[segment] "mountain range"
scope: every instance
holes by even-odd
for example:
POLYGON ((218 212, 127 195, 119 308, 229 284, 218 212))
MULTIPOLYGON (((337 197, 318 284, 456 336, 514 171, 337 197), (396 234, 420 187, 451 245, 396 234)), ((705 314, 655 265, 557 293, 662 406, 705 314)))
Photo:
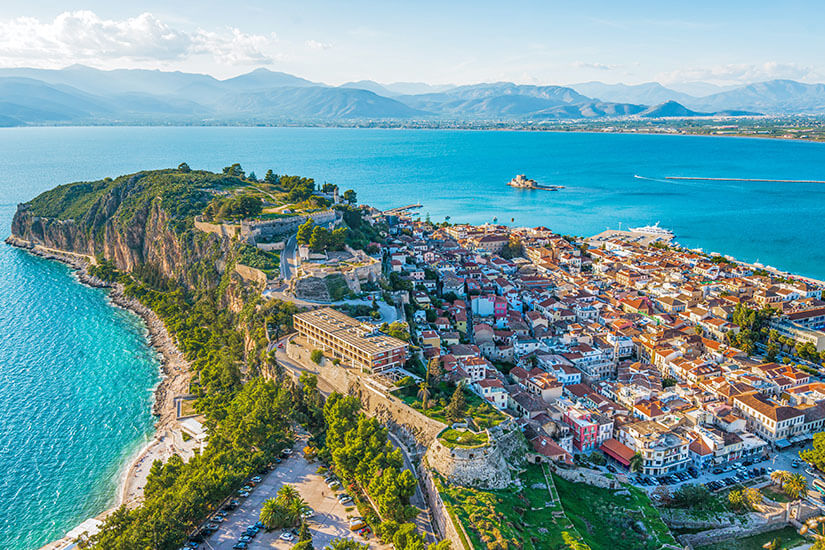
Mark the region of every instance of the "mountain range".
POLYGON ((515 122, 635 117, 643 118, 809 114, 825 114, 825 86, 778 79, 725 90, 706 83, 692 83, 690 89, 714 92, 698 97, 654 82, 635 85, 590 82, 565 86, 536 86, 502 82, 455 86, 407 82, 383 84, 367 80, 332 86, 285 73, 259 69, 224 81, 205 74, 129 69, 105 71, 79 65, 57 70, 22 68, 0 69, 0 126, 68 124, 273 124, 318 121, 397 120, 488 121, 515 122))

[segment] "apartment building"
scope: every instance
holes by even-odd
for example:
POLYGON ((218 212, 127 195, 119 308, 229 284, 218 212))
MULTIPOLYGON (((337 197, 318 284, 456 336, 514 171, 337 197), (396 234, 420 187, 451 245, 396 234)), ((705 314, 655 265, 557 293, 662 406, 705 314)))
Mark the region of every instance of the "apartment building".
POLYGON ((339 358, 345 363, 374 372, 380 372, 396 367, 402 367, 407 359, 408 343, 382 333, 375 327, 352 318, 331 308, 323 308, 294 315, 294 327, 312 345, 339 358))

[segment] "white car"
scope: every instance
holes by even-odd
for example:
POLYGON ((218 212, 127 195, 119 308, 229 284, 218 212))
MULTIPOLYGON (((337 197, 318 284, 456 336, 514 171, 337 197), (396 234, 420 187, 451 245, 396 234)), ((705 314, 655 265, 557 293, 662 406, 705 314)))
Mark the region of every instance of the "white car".
POLYGON ((293 534, 286 531, 283 531, 279 537, 282 540, 289 542, 293 541, 296 538, 293 534))
POLYGON ((302 518, 307 519, 312 518, 314 515, 314 511, 310 508, 306 508, 301 514, 302 518))

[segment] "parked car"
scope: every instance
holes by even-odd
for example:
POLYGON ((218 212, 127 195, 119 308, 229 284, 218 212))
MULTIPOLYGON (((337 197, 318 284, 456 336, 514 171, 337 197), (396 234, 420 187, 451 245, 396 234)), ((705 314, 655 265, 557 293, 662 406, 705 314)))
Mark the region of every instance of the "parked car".
POLYGON ((247 491, 239 491, 238 496, 244 498, 248 497, 251 494, 247 491))
POLYGON ((614 473, 617 471, 615 467, 609 464, 606 467, 606 469, 610 472, 614 473))
POLYGON ((282 540, 289 542, 293 541, 296 537, 291 533, 287 531, 285 531, 280 534, 279 538, 282 540))
POLYGON ((239 542, 244 542, 248 544, 249 543, 252 541, 252 537, 248 535, 243 535, 239 538, 239 542))
POLYGON ((256 483, 256 484, 261 482, 262 478, 259 476, 255 476, 251 478, 251 482, 256 483))
POLYGON ((350 530, 355 531, 363 528, 367 526, 366 522, 360 517, 352 517, 349 521, 349 526, 350 530))
POLYGON ((307 519, 311 518, 314 516, 314 512, 311 508, 307 507, 301 514, 302 518, 307 519))
POLYGON ((248 544, 245 542, 240 542, 240 541, 233 545, 233 550, 245 550, 248 548, 248 544))

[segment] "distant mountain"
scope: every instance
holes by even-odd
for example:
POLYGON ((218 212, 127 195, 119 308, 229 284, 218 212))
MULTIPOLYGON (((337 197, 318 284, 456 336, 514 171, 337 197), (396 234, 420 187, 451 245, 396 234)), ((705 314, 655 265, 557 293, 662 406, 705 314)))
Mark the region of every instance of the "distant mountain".
POLYGON ((415 95, 429 93, 434 93, 443 92, 454 88, 457 86, 451 84, 443 85, 434 85, 418 82, 394 82, 396 83, 385 84, 382 86, 392 93, 398 95, 415 95))
POLYGON ((105 95, 115 93, 146 93, 158 95, 173 94, 182 88, 196 84, 205 85, 221 82, 210 75, 153 70, 121 69, 104 71, 81 65, 74 65, 58 70, 20 68, 0 69, 0 77, 21 77, 34 79, 50 84, 67 85, 86 92, 98 95, 105 95))
POLYGON ((504 119, 513 118, 523 120, 569 119, 590 118, 623 114, 631 114, 643 110, 644 106, 617 105, 605 102, 596 102, 568 87, 554 86, 517 85, 512 83, 500 82, 457 87, 443 92, 416 95, 398 96, 399 100, 421 110, 436 113, 452 119, 504 119))
POLYGON ((281 121, 326 121, 368 119, 420 119, 459 121, 538 121, 613 118, 632 116, 647 118, 684 117, 717 115, 740 116, 762 113, 825 113, 825 85, 811 85, 785 80, 769 81, 697 97, 654 83, 631 85, 590 82, 569 86, 540 86, 498 82, 458 86, 403 82, 382 84, 367 79, 334 87, 282 72, 261 69, 223 80, 201 74, 128 69, 105 71, 78 65, 59 70, 21 68, 0 70, 0 126, 35 124, 179 124, 277 123, 281 121))
POLYGON ((691 110, 677 102, 673 101, 668 101, 648 108, 638 113, 638 117, 649 118, 661 118, 672 117, 676 118, 695 117, 724 116, 757 116, 762 113, 739 110, 725 110, 713 112, 699 112, 691 110))
POLYGON ((7 77, 0 79, 0 116, 31 123, 50 123, 79 121, 112 114, 112 110, 102 98, 91 96, 80 90, 67 86, 50 85, 30 78, 7 77))
POLYGON ((571 88, 584 95, 604 101, 613 102, 652 105, 669 101, 685 102, 696 98, 665 87, 656 82, 652 82, 635 85, 617 84, 607 84, 600 82, 595 81, 571 85, 571 88))
POLYGON ((277 87, 301 87, 318 86, 319 84, 287 73, 271 71, 263 68, 260 68, 248 73, 221 81, 221 86, 225 89, 249 91, 263 89, 269 89, 277 87))
POLYGON ((426 114, 393 99, 380 96, 370 91, 357 89, 320 87, 316 86, 303 88, 284 87, 256 93, 244 93, 225 97, 221 104, 223 116, 232 118, 247 117, 258 120, 265 120, 269 118, 298 120, 315 119, 358 119, 363 118, 402 119, 426 114))
POLYGON ((740 88, 707 96, 690 103, 691 107, 717 111, 722 110, 745 110, 758 111, 771 114, 820 114, 825 113, 825 84, 806 84, 790 80, 773 80, 749 85, 740 88))
POLYGON ((391 97, 395 95, 400 95, 392 92, 382 85, 374 81, 368 80, 363 80, 355 82, 348 82, 340 85, 341 88, 349 88, 367 90, 386 97, 391 97))

